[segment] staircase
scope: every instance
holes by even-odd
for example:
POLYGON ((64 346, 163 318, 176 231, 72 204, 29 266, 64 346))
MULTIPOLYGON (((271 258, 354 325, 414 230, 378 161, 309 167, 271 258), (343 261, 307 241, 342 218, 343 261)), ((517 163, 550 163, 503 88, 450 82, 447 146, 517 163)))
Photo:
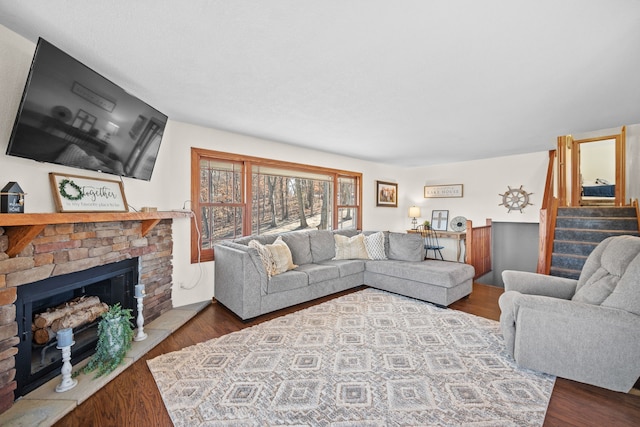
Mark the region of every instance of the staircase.
POLYGON ((625 235, 639 235, 638 220, 635 207, 558 207, 550 271, 550 275, 577 279, 588 256, 599 242, 610 236, 625 235))

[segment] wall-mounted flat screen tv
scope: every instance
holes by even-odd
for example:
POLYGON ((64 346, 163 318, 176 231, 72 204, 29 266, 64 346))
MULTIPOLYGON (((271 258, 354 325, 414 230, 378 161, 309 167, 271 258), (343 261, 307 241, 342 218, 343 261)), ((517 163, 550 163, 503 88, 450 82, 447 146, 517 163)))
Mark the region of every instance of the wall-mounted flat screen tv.
POLYGON ((150 180, 168 117, 46 41, 40 37, 38 42, 6 154, 14 156, 145 180, 150 180))

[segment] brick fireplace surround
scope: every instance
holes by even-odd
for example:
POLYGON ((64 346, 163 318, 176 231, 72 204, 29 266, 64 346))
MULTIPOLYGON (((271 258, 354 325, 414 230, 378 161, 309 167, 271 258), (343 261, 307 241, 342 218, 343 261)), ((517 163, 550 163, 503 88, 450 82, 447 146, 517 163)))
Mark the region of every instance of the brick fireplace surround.
MULTIPOLYGON (((16 346, 19 342, 15 303, 18 286, 52 277, 75 272, 135 257, 139 258, 139 283, 145 284, 146 295, 144 307, 145 322, 152 321, 172 308, 171 292, 172 280, 172 218, 183 216, 170 213, 158 213, 150 217, 137 214, 119 214, 123 219, 119 221, 113 220, 118 214, 99 214, 90 216, 79 216, 68 214, 61 220, 62 214, 52 214, 51 225, 40 224, 38 233, 31 225, 7 227, 5 221, 0 220, 0 262, 0 413, 6 412, 14 403, 15 377, 15 360, 18 350, 16 346), (89 219, 109 222, 86 222, 89 219), (23 235, 34 234, 32 239, 23 235), (76 218, 79 222, 67 222, 76 218)), ((39 217, 36 222, 47 223, 48 219, 39 217)), ((23 214, 33 216, 46 214, 23 214)))

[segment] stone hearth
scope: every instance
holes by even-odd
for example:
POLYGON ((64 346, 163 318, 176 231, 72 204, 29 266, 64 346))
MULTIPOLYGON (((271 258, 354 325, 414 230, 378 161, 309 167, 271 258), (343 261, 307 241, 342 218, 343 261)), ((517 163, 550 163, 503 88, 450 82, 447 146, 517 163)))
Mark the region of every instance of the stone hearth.
POLYGON ((19 355, 16 346, 19 342, 15 303, 18 286, 57 276, 136 257, 139 257, 139 282, 145 284, 146 294, 144 310, 145 323, 150 322, 172 309, 171 293, 172 279, 172 219, 164 219, 148 230, 143 230, 143 221, 129 220, 106 222, 84 222, 80 223, 48 225, 14 257, 9 257, 10 240, 5 228, 0 227, 0 414, 13 406, 15 385, 15 360, 19 355))

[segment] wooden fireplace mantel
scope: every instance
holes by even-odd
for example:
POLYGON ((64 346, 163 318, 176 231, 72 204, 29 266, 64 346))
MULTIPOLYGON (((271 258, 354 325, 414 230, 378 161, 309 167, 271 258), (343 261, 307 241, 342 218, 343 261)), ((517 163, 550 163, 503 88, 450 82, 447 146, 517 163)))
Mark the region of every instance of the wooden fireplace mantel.
POLYGON ((188 217, 193 215, 188 211, 162 211, 160 212, 101 212, 79 213, 34 213, 12 214, 0 214, 0 227, 5 228, 5 233, 8 237, 8 247, 6 254, 10 257, 14 257, 22 251, 47 225, 104 222, 127 221, 141 221, 141 235, 144 236, 158 224, 161 220, 188 217))

